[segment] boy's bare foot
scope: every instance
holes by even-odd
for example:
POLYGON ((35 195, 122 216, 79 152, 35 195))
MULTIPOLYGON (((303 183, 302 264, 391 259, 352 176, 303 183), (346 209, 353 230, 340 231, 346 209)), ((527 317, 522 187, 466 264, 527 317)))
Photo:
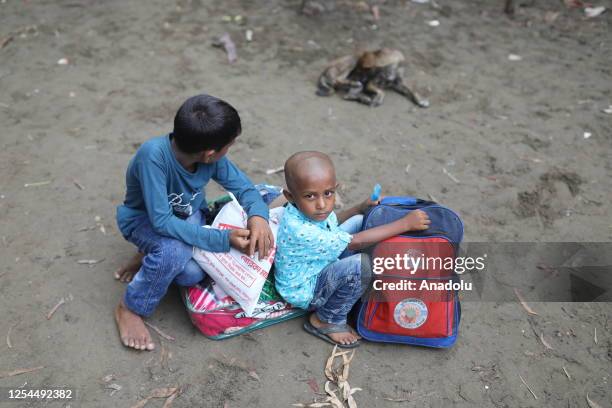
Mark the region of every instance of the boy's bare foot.
POLYGON ((115 309, 115 316, 121 340, 124 345, 139 350, 153 350, 155 347, 150 334, 145 325, 141 317, 128 309, 125 305, 122 300, 115 309))
POLYGON ((126 263, 117 269, 114 274, 115 279, 119 280, 125 283, 130 282, 135 274, 137 273, 141 266, 144 254, 138 252, 126 263))
MULTIPOLYGON (((351 331, 345 332, 331 333, 325 334, 336 343, 347 345, 354 343, 361 338, 355 331, 351 329, 351 331)), ((327 323, 322 322, 315 313, 312 313, 309 318, 311 325, 318 329, 327 327, 332 325, 327 323)))

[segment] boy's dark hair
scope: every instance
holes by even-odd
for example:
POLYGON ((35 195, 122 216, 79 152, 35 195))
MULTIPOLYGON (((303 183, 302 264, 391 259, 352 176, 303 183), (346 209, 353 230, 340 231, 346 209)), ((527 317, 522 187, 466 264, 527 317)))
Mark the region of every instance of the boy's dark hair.
POLYGON ((206 150, 212 149, 219 151, 228 144, 241 133, 241 122, 237 111, 225 101, 209 95, 202 94, 187 99, 177 111, 174 121, 174 129, 171 135, 179 149, 185 153, 199 153, 206 150))

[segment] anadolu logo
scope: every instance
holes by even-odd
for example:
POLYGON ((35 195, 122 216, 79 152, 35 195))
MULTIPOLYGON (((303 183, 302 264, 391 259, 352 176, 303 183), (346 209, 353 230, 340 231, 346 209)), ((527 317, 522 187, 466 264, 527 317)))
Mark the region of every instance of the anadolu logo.
POLYGON ((397 324, 403 328, 414 329, 423 325, 427 319, 428 315, 428 309, 424 302, 418 299, 408 298, 398 303, 395 308, 394 313, 394 319, 397 324))

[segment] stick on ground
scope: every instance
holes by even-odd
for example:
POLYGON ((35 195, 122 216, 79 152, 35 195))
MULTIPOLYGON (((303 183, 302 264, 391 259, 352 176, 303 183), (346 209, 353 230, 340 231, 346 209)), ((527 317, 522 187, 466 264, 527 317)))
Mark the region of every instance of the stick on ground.
POLYGON ((176 338, 163 332, 163 331, 154 325, 150 323, 145 321, 145 324, 151 328, 159 335, 163 338, 170 341, 174 341, 177 339, 176 338))
POLYGON ((44 368, 44 366, 38 366, 38 367, 19 369, 14 370, 12 371, 0 372, 0 379, 15 376, 32 372, 40 370, 44 368))

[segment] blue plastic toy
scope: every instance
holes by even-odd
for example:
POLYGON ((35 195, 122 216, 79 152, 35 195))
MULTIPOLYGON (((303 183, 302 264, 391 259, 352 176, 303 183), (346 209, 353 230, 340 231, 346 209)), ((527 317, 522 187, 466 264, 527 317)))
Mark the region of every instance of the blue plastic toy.
POLYGON ((376 184, 373 189, 370 199, 373 201, 375 201, 379 200, 381 192, 381 186, 380 184, 376 184))

